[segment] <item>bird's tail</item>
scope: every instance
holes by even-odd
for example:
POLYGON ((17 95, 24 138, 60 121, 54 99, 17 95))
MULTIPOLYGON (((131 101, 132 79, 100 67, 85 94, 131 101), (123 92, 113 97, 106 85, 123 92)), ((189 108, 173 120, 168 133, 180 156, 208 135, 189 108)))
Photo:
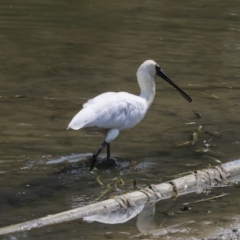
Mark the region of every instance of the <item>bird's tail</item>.
POLYGON ((70 129, 77 130, 78 130, 84 127, 90 127, 95 116, 94 111, 90 108, 83 108, 79 113, 75 115, 71 122, 69 124, 67 129, 72 128, 70 129))

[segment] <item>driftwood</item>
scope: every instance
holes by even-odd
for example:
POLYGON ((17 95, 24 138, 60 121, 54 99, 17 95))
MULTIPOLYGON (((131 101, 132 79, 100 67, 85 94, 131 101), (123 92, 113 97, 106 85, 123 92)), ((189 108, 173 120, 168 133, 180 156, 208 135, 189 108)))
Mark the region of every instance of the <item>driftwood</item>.
POLYGON ((92 204, 82 207, 56 214, 33 220, 1 228, 0 229, 0 235, 12 234, 18 232, 27 231, 32 229, 71 221, 98 214, 102 214, 111 211, 116 211, 122 209, 126 209, 129 207, 137 206, 146 204, 150 202, 156 202, 161 200, 179 196, 195 192, 198 193, 208 190, 213 187, 220 187, 225 186, 231 182, 240 178, 240 159, 217 166, 197 171, 193 173, 177 179, 168 182, 155 185, 151 185, 148 187, 134 192, 119 196, 114 197, 114 198, 92 204))

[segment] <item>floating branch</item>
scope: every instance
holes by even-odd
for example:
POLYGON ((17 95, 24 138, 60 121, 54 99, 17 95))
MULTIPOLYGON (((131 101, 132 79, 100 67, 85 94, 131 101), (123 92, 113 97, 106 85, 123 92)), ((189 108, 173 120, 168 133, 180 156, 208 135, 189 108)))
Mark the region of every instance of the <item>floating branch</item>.
POLYGON ((149 187, 130 193, 115 197, 110 199, 74 209, 56 214, 51 215, 41 218, 1 228, 0 229, 0 235, 12 234, 18 232, 28 231, 35 228, 41 228, 47 226, 71 221, 83 218, 88 216, 110 212, 146 204, 150 202, 156 202, 164 199, 173 198, 183 195, 195 192, 198 193, 208 190, 213 187, 221 187, 240 179, 240 159, 217 166, 197 171, 191 174, 176 179, 171 181, 155 185, 150 185, 149 187))

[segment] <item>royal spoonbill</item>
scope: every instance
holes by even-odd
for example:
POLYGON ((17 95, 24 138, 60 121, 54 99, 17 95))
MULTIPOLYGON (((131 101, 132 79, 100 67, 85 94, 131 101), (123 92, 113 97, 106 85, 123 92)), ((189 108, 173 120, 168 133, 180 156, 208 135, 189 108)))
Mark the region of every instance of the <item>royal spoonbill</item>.
POLYGON ((139 96, 134 95, 126 92, 109 92, 101 94, 85 103, 82 110, 76 114, 67 127, 77 131, 78 129, 96 127, 103 130, 105 134, 105 139, 98 150, 93 154, 90 169, 91 172, 94 167, 97 157, 107 145, 107 159, 110 159, 110 142, 114 140, 119 135, 120 131, 132 128, 143 119, 154 99, 155 93, 155 85, 154 76, 158 75, 170 84, 187 100, 191 103, 192 99, 187 94, 168 78, 157 63, 152 60, 148 60, 141 64, 136 73, 141 92, 139 96))

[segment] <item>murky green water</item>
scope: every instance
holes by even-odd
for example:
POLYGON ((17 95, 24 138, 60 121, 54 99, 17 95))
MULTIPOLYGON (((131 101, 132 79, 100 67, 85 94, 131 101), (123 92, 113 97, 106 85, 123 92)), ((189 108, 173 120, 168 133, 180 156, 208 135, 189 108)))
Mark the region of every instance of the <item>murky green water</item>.
MULTIPOLYGON (((157 90, 154 102, 143 122, 130 131, 122 133, 111 145, 112 155, 129 162, 130 166, 123 169, 102 168, 99 174, 102 181, 106 184, 115 177, 121 177, 125 182, 124 190, 132 190, 132 182, 135 178, 140 187, 174 178, 177 174, 203 168, 218 163, 204 154, 224 162, 240 158, 239 120, 240 116, 240 85, 239 81, 240 57, 240 30, 239 26, 240 2, 236 1, 143 1, 52 1, 8 1, 2 0, 0 4, 0 42, 1 46, 0 63, 0 100, 2 132, 0 138, 0 227, 24 221, 84 205, 97 198, 106 189, 99 185, 94 174, 90 175, 85 164, 70 163, 46 164, 49 160, 81 153, 93 153, 104 139, 100 132, 66 131, 67 125, 86 100, 106 91, 125 91, 138 94, 139 90, 136 80, 135 71, 145 59, 153 59, 161 65, 166 74, 192 97, 194 101, 190 104, 165 82, 156 77, 157 90), (197 142, 189 146, 178 146, 192 139, 192 133, 200 124, 203 128, 197 142), (205 134, 206 131, 220 131, 221 137, 205 134), (133 172, 133 166, 144 165, 142 172, 133 172), (211 152, 201 152, 202 148, 206 149, 206 143, 209 143, 211 152), (202 114, 200 119, 196 112, 202 114)), ((157 226, 169 226, 190 220, 196 221, 196 231, 201 233, 201 225, 204 220, 220 223, 225 221, 224 217, 238 212, 238 188, 220 189, 210 193, 216 195, 224 191, 230 193, 226 199, 214 203, 200 204, 187 214, 175 214, 172 218, 161 213, 180 209, 181 203, 196 200, 204 196, 194 195, 183 197, 175 201, 157 203, 156 218, 157 226), (222 208, 226 214, 222 217, 222 208)), ((16 235, 20 239, 78 239, 84 237, 91 239, 125 239, 139 233, 135 218, 127 223, 119 225, 89 224, 82 222, 62 225, 16 235)), ((115 193, 112 189, 104 198, 115 193)))

